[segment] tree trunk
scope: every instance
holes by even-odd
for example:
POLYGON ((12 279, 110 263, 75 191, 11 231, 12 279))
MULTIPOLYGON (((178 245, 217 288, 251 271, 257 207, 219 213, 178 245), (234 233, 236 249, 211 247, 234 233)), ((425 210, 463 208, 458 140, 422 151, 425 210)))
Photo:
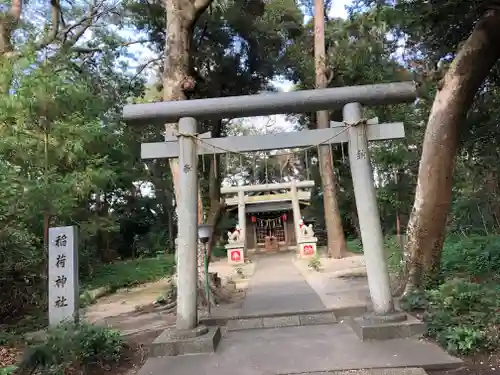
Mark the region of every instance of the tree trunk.
POLYGON ((405 252, 410 255, 406 280, 405 294, 422 287, 429 279, 433 279, 438 271, 445 234, 446 219, 451 204, 452 190, 452 180, 458 146, 458 135, 459 127, 463 122, 477 91, 500 56, 500 10, 491 9, 485 13, 458 52, 443 80, 441 87, 437 93, 431 110, 425 134, 414 204, 408 225, 408 241, 405 252))
POLYGON ((16 28, 19 22, 21 16, 22 10, 22 0, 13 0, 10 9, 6 12, 0 15, 0 56, 4 57, 13 51, 12 40, 12 34, 16 28))
MULTIPOLYGON (((191 44, 194 26, 201 15, 210 4, 212 0, 165 0, 166 18, 166 38, 163 81, 163 88, 164 92, 163 97, 164 101, 177 101, 186 99, 186 92, 194 89, 195 83, 194 78, 190 76, 191 44)), ((169 162, 172 175, 175 193, 176 201, 180 202, 179 179, 179 163, 178 159, 170 159, 169 162)), ((198 219, 200 224, 203 220, 203 208, 200 190, 198 188, 198 219)), ((177 129, 177 123, 165 124, 166 131, 171 133, 177 129)))
MULTIPOLYGON (((211 259, 212 251, 217 238, 217 227, 221 220, 225 207, 220 192, 221 180, 219 171, 220 159, 218 155, 214 154, 210 165, 209 178, 209 190, 210 210, 207 219, 207 223, 212 226, 213 230, 207 246, 207 252, 209 260, 211 259)), ((214 138, 220 137, 222 130, 222 120, 218 120, 212 128, 212 133, 214 138)))
MULTIPOLYGON (((327 232, 327 247, 329 257, 340 258, 344 256, 347 250, 337 197, 337 184, 333 167, 333 156, 330 145, 323 145, 319 147, 319 156, 320 170, 323 188, 324 213, 327 232)), ((323 0, 315 0, 314 33, 314 46, 316 78, 316 89, 326 88, 328 85, 326 74, 326 61, 324 20, 325 16, 324 5, 323 0)), ((329 111, 320 111, 316 113, 317 129, 329 128, 329 111)))
POLYGON ((9 10, 0 15, 0 63, 3 70, 10 73, 11 77, 5 80, 0 87, 1 93, 5 95, 9 93, 11 83, 11 79, 13 74, 12 70, 13 56, 12 56, 14 49, 12 43, 12 35, 19 23, 23 8, 22 7, 22 0, 12 0, 12 4, 9 10))

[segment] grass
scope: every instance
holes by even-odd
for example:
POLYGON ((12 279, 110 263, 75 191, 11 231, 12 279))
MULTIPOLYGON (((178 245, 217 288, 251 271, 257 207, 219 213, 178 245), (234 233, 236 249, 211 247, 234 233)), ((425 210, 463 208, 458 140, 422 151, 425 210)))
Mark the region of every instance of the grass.
POLYGON ((87 291, 103 287, 108 289, 111 294, 118 289, 155 281, 167 276, 172 275, 175 271, 175 259, 173 255, 162 255, 152 258, 144 258, 122 261, 103 265, 96 270, 90 279, 82 280, 82 290, 87 291))

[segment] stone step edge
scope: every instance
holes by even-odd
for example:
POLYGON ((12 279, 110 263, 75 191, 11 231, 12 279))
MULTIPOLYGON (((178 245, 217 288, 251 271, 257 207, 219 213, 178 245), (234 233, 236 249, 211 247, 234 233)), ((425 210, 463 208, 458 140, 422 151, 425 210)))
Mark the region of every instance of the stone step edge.
POLYGON ((333 313, 337 319, 348 317, 359 317, 363 315, 368 311, 368 307, 365 305, 358 305, 356 306, 333 308, 312 310, 270 313, 244 315, 222 316, 212 316, 200 317, 200 323, 209 326, 225 326, 231 321, 235 320, 248 319, 273 318, 319 314, 333 313))
POLYGON ((227 331, 237 331, 255 329, 265 329, 289 327, 305 326, 327 324, 334 324, 339 322, 333 312, 322 312, 324 313, 310 314, 290 315, 274 317, 270 317, 252 318, 232 320, 227 323, 227 331))
POLYGON ((298 373, 294 373, 278 374, 279 375, 428 375, 428 373, 422 368, 413 367, 409 368, 399 367, 393 367, 389 368, 384 368, 345 370, 324 371, 302 372, 298 373))

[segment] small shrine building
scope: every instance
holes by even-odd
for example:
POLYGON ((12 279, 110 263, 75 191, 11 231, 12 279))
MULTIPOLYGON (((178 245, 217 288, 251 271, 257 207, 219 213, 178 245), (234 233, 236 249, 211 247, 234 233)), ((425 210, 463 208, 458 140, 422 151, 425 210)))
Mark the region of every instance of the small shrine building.
POLYGON ((240 237, 244 239, 245 247, 248 251, 275 251, 293 249, 297 247, 297 238, 300 237, 299 230, 299 223, 302 209, 310 204, 311 191, 303 190, 314 187, 314 181, 293 181, 285 183, 277 183, 261 185, 251 185, 221 188, 221 193, 226 195, 225 202, 228 211, 238 211, 238 223, 240 230, 240 237))

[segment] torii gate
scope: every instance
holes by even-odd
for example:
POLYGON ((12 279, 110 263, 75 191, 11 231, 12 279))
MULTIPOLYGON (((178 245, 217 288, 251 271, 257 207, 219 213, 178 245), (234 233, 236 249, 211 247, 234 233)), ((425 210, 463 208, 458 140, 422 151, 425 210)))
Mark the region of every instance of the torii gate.
POLYGON ((128 105, 123 108, 123 120, 133 123, 160 123, 179 122, 177 137, 166 137, 165 142, 141 144, 141 155, 143 159, 179 157, 181 171, 179 181, 182 198, 178 204, 178 216, 177 313, 176 330, 184 332, 197 330, 197 222, 198 155, 231 152, 246 152, 305 147, 312 145, 349 142, 349 157, 366 264, 369 288, 375 314, 379 316, 390 316, 394 310, 390 287, 382 233, 371 164, 369 158, 368 141, 391 139, 404 137, 403 123, 378 124, 376 120, 362 121, 362 106, 395 104, 414 101, 417 96, 417 87, 414 82, 394 83, 264 94, 128 105), (197 135, 197 120, 216 119, 318 111, 342 108, 344 123, 332 122, 330 128, 276 134, 245 136, 235 136, 211 139, 209 133, 197 135))

